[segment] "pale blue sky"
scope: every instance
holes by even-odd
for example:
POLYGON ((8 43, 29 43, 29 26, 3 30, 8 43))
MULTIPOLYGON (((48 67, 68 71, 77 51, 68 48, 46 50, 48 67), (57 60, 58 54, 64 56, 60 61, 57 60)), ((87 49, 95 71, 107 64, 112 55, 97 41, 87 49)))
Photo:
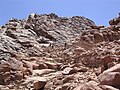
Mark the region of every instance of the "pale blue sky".
POLYGON ((58 15, 59 16, 64 16, 68 17, 75 16, 84 16, 88 18, 93 20, 97 25, 108 25, 108 21, 113 18, 117 16, 120 11, 120 0, 0 0, 0 25, 2 25, 6 23, 9 19, 15 17, 13 18, 23 19, 27 17, 31 13, 45 14, 54 13, 58 15))

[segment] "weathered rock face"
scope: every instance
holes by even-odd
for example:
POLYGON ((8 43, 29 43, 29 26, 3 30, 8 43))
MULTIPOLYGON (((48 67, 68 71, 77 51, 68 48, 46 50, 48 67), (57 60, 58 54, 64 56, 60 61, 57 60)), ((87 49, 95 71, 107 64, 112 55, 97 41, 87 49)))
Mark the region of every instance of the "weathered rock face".
MULTIPOLYGON (((7 57, 11 56, 11 54, 20 54, 24 53, 24 55, 33 56, 38 56, 42 55, 41 52, 42 54, 41 44, 48 44, 57 42, 58 43, 64 43, 73 39, 80 34, 82 29, 89 27, 90 25, 94 25, 94 22, 86 18, 77 16, 76 17, 68 18, 63 17, 59 17, 56 15, 52 13, 53 14, 46 14, 42 15, 34 14, 29 15, 28 19, 26 20, 22 20, 12 19, 7 22, 6 25, 2 26, 2 27, 0 31, 0 47, 1 53, 5 53, 4 54, 0 56, 7 57), (3 55, 6 54, 8 55, 3 55)), ((1 59, 5 59, 3 58, 1 57, 1 59)))
POLYGON ((0 28, 0 78, 0 89, 3 90, 7 89, 8 90, 33 90, 74 90, 118 90, 120 89, 119 85, 120 81, 120 65, 120 26, 119 22, 120 17, 110 21, 110 27, 100 26, 95 26, 94 22, 84 17, 79 16, 75 16, 71 18, 59 17, 52 13, 50 14, 46 14, 40 15, 36 14, 32 14, 25 20, 21 20, 13 19, 9 20, 6 24, 0 28))
POLYGON ((98 76, 98 78, 100 82, 101 85, 109 85, 114 86, 120 88, 119 85, 120 87, 120 64, 118 64, 105 71, 103 73, 98 76))
MULTIPOLYGON (((120 23, 120 18, 117 17, 109 21, 109 24, 112 25, 119 25, 120 23)), ((119 17, 120 17, 120 16, 119 15, 119 17)))
POLYGON ((67 40, 69 40, 75 37, 79 34, 80 34, 81 30, 85 28, 87 28, 91 25, 94 25, 94 23, 88 19, 83 17, 76 16, 76 17, 69 18, 63 17, 64 18, 59 17, 56 15, 52 13, 48 15, 39 15, 35 14, 32 16, 35 16, 31 18, 31 15, 29 16, 30 18, 28 18, 27 22, 30 26, 34 26, 32 27, 34 32, 39 36, 42 36, 50 40, 55 41, 62 43, 63 43, 67 40))
POLYGON ((101 74, 98 78, 99 78, 101 84, 105 85, 118 86, 120 85, 120 78, 119 80, 120 76, 120 73, 118 72, 113 72, 109 73, 105 73, 101 74))

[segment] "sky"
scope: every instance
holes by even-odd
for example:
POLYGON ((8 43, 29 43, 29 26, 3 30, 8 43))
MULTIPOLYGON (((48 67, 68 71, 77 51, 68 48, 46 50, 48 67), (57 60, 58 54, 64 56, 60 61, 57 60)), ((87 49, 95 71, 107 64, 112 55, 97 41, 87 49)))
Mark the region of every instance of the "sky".
POLYGON ((79 16, 83 16, 92 20, 97 24, 95 25, 104 25, 108 26, 109 24, 109 20, 113 19, 113 18, 118 16, 118 13, 120 13, 120 0, 0 0, 0 26, 5 24, 10 18, 14 18, 23 19, 27 18, 29 14, 33 13, 44 14, 54 13, 58 15, 59 16, 66 17, 79 16))

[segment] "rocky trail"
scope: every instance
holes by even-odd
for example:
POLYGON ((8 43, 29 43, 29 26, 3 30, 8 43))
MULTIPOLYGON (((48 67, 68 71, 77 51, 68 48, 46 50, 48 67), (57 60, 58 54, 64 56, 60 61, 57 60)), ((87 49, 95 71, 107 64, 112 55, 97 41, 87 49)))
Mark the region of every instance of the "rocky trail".
POLYGON ((76 16, 69 18, 63 17, 59 17, 53 13, 49 14, 33 14, 29 15, 27 19, 20 20, 13 18, 8 21, 5 25, 0 27, 0 90, 119 90, 120 88, 120 17, 117 17, 109 21, 110 26, 106 27, 107 26, 98 26, 91 20, 87 18, 80 16, 76 16))

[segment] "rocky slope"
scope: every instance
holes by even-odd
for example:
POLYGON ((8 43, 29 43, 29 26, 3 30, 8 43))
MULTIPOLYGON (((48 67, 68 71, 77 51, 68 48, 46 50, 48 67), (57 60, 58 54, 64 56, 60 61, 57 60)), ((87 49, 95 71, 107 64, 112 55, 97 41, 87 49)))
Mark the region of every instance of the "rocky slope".
POLYGON ((59 17, 52 13, 50 14, 46 14, 40 15, 36 14, 32 14, 26 19, 22 20, 12 19, 7 22, 4 26, 0 27, 0 85, 0 89, 3 90, 120 90, 120 66, 119 61, 120 63, 120 17, 115 18, 109 22, 110 26, 107 27, 103 26, 96 26, 93 21, 84 17, 79 16, 75 16, 71 18, 59 17))

